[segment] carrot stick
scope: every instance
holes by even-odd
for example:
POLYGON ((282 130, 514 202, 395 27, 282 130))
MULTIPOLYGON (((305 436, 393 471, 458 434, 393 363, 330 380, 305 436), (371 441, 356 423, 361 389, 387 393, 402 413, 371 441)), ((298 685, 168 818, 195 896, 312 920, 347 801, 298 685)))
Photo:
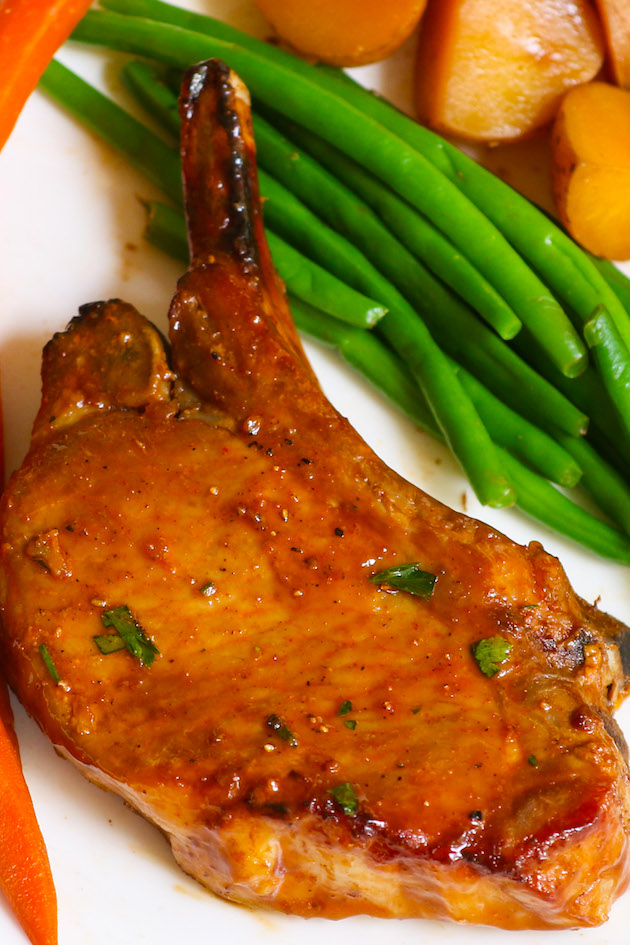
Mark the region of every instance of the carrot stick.
POLYGON ((57 945, 57 910, 56 895, 46 849, 36 818, 28 788, 23 775, 6 684, 0 678, 0 883, 15 914, 33 945, 57 945))
POLYGON ((91 0, 0 0, 0 149, 7 140, 28 97, 35 87, 43 71, 55 52, 66 39, 91 5, 91 0))

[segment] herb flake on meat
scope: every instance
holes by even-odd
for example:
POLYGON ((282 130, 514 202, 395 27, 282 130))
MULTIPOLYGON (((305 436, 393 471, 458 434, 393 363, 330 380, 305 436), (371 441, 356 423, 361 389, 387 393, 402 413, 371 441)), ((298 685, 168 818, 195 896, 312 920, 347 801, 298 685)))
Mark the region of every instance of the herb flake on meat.
POLYGON ((375 584, 385 584, 397 590, 401 590, 428 600, 432 595, 437 578, 434 574, 423 570, 418 563, 410 563, 405 565, 393 566, 373 575, 368 579, 375 584))
POLYGON ((144 665, 149 667, 160 652, 153 642, 147 637, 143 629, 133 616, 130 610, 125 604, 107 611, 100 615, 104 628, 112 628, 117 632, 95 636, 94 641, 101 652, 107 654, 125 648, 144 665), (121 644, 117 640, 117 635, 121 639, 121 644))
POLYGON ((508 659, 512 647, 511 643, 501 636, 495 636, 486 638, 480 640, 471 647, 472 654, 481 672, 487 677, 491 677, 498 673, 500 669, 500 665, 508 659))

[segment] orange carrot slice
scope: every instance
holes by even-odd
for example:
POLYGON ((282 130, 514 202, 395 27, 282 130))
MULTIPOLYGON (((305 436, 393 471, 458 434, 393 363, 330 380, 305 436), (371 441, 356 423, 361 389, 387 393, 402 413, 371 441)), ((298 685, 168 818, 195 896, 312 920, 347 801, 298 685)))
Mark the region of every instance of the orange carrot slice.
POLYGON ((91 5, 91 0, 0 0, 0 149, 7 140, 27 99, 56 50, 68 37, 76 25, 91 5))

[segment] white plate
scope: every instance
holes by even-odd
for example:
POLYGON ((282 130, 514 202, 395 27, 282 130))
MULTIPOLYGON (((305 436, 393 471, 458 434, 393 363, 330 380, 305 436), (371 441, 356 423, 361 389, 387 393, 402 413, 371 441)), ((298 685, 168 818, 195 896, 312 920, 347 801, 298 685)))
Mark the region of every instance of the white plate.
MULTIPOLYGON (((0 368, 3 390, 8 470, 22 461, 38 402, 40 350, 54 331, 62 329, 81 303, 109 297, 124 297, 162 326, 179 267, 143 243, 143 211, 137 197, 158 196, 146 182, 42 96, 33 95, 0 158, 0 368)), ((60 945, 165 945, 228 941, 258 945, 306 945, 325 941, 330 945, 404 945, 421 940, 425 945, 490 943, 502 945, 512 938, 508 932, 413 920, 398 921, 361 918, 340 921, 306 920, 247 911, 216 899, 179 871, 162 836, 115 798, 86 783, 68 764, 58 759, 46 738, 16 704, 16 716, 26 774, 49 851, 59 899, 60 945)), ((309 343, 308 352, 329 397, 380 454, 402 474, 448 504, 483 518, 522 543, 537 538, 561 558, 578 593, 630 623, 629 572, 578 549, 515 512, 494 513, 480 508, 448 454, 390 410, 381 398, 338 364, 335 356, 309 343)), ((519 940, 537 945, 627 945, 630 922, 630 893, 618 903, 605 927, 581 932, 519 933, 519 940)), ((405 105, 413 50, 410 43, 386 64, 360 72, 405 105)), ((263 23, 249 0, 189 0, 181 5, 218 15, 253 32, 263 33, 263 23)), ((87 76, 112 88, 114 72, 96 52, 66 48, 61 58, 87 76)), ((27 941, 7 908, 0 901, 0 944, 23 945, 27 941)), ((625 729, 630 732, 630 714, 625 713, 625 729)))

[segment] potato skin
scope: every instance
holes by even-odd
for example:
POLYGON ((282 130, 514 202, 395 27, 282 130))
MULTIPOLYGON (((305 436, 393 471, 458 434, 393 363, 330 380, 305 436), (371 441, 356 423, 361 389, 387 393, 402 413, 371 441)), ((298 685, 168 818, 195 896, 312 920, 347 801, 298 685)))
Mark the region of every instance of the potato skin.
POLYGON ((563 93, 573 85, 590 81, 602 67, 604 46, 600 24, 591 5, 584 0, 536 0, 525 5, 505 0, 429 0, 420 33, 416 72, 416 105, 419 118, 439 132, 491 143, 513 141, 529 135, 553 119, 563 93))
POLYGON ((282 40, 301 53, 330 64, 340 66, 357 66, 381 60, 397 49, 413 31, 425 9, 426 0, 391 0, 387 3, 377 0, 292 0, 255 0, 256 4, 282 40))

